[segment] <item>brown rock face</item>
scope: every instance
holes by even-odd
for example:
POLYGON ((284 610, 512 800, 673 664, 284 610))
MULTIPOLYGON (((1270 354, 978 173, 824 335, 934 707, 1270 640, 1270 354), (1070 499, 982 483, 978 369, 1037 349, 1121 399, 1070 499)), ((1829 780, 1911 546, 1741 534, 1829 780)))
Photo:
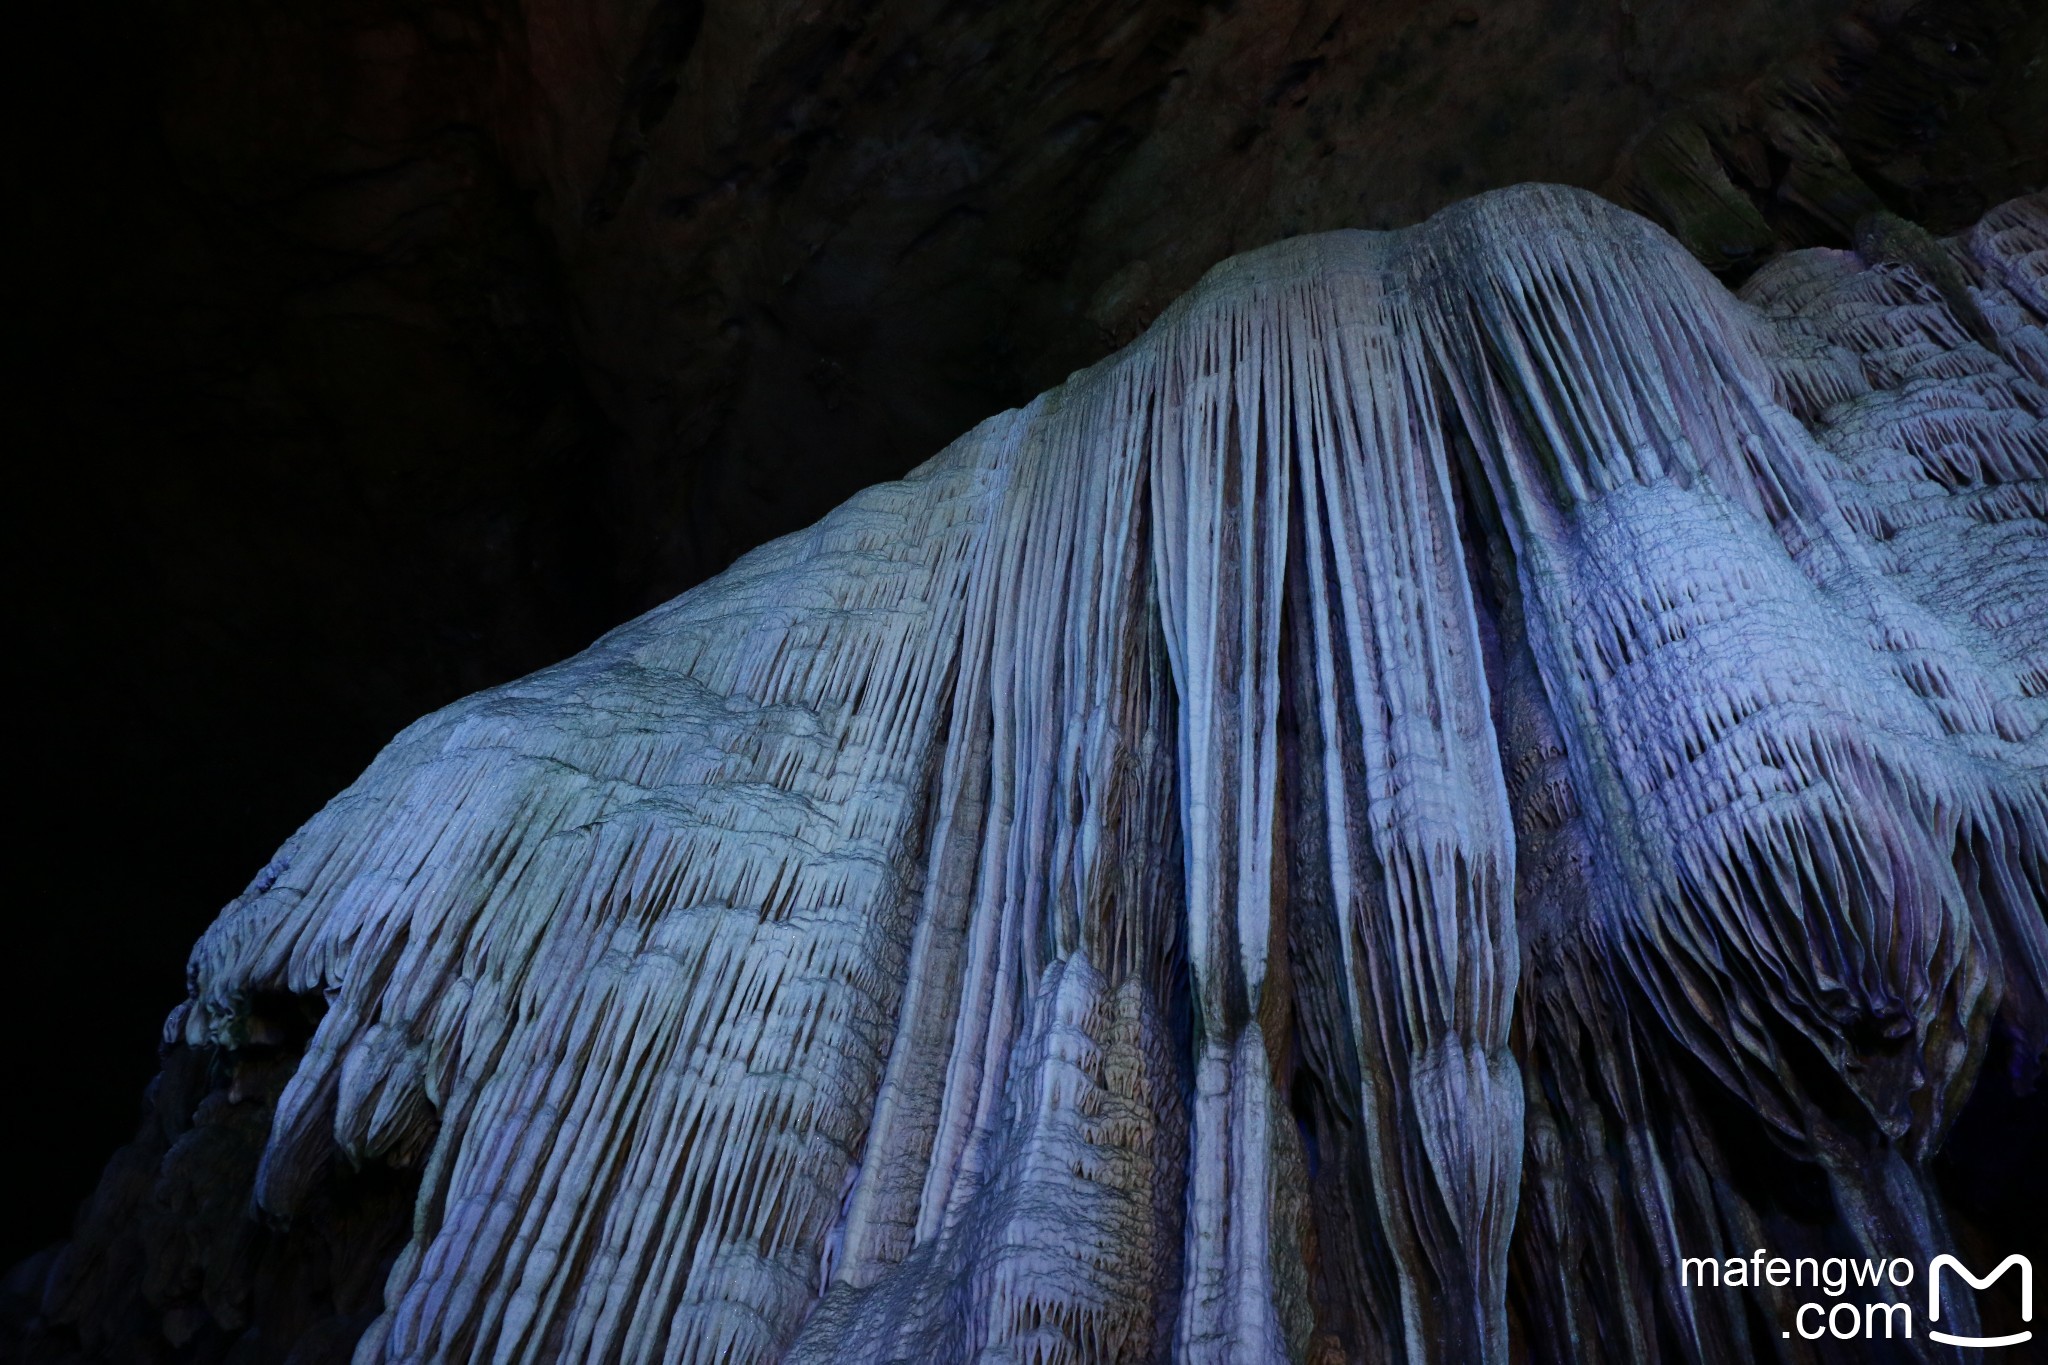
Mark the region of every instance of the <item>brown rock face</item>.
POLYGON ((1396 227, 1480 190, 1531 179, 1600 187, 1676 228, 1711 265, 1746 267, 1776 247, 1847 239, 1857 217, 1885 203, 1957 228, 2042 173, 2043 96, 2017 58, 2040 47, 2041 21, 2018 6, 1884 17, 1871 6, 1493 6, 1203 5, 1161 2, 1136 6, 792 6, 775 19, 680 4, 623 24, 527 25, 531 90, 498 93, 508 160, 543 190, 541 218, 560 251, 594 393, 625 435, 620 575, 633 586, 695 580, 766 536, 804 523, 859 487, 895 473, 991 410, 1018 402, 1126 341, 1218 259, 1284 236, 1348 226, 1396 227), (813 464, 824 437, 836 452, 829 471, 813 464))
POLYGON ((20 51, 30 256, 16 311, 28 343, 29 464, 50 486, 24 528, 23 654, 44 695, 21 759, 50 785, 27 841, 30 953, 41 969, 15 1001, 17 1034, 63 1038, 20 1059, 13 1091, 51 1096, 43 1189, 28 1195, 16 1252, 52 1237, 129 1117, 185 945, 244 874, 400 724, 436 703, 559 657, 633 609, 665 597, 1114 348, 1221 257, 1297 232, 1404 224, 1479 190, 1528 179, 1597 187, 1664 222, 1710 264, 1738 273, 1778 246, 1840 241, 1875 207, 1946 231, 2043 177, 2043 12, 2014 0, 1945 4, 1509 0, 1496 4, 1030 4, 327 0, 291 7, 175 3, 95 15, 20 51), (74 833, 87 805, 119 844, 74 833))

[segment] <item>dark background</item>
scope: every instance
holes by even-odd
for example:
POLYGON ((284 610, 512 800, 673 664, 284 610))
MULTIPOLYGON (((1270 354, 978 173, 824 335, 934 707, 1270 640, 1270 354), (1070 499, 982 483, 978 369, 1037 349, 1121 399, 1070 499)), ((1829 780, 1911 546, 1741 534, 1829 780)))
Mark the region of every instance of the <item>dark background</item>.
POLYGON ((1432 3, 962 3, 837 0, 787 7, 692 0, 114 0, 46 10, 12 45, 9 522, 13 722, 0 1090, 11 1104, 0 1266, 54 1239, 136 1117, 191 940, 288 834, 418 713, 574 652, 605 628, 670 595, 1122 343, 1222 256, 1298 231, 1402 225, 1475 191, 1530 178, 1592 186, 1657 217, 1731 280, 1784 246, 1846 242, 1856 215, 1879 203, 1946 231, 2044 177, 2044 5, 1988 0, 1920 7, 1814 0, 1432 3), (1785 133, 1788 110, 1827 145, 1785 133))

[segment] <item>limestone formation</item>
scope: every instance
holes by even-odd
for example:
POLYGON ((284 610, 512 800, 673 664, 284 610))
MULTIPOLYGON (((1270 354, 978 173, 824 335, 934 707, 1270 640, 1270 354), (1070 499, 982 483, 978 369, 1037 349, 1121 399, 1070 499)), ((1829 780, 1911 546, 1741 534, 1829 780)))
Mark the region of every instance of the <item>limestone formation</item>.
MULTIPOLYGON (((297 834, 203 937, 170 1025, 155 1128, 120 1160, 44 1279, 35 1351, 144 1357, 136 1334, 231 1344, 292 1308, 310 1358, 386 1361, 1504 1361, 1825 1360, 1830 1347, 1777 1338, 1791 1291, 1682 1293, 1680 1255, 1930 1255, 1948 1245, 1948 1218, 1928 1171, 1998 1029, 2037 1071, 2048 1015, 2048 203, 2017 200, 1945 243, 1876 225, 1864 249, 1782 256, 1732 296, 1662 231, 1585 193, 1529 186, 1473 199, 1407 231, 1298 237, 1221 264, 1127 349, 559 665, 420 720, 297 834), (414 1172, 409 1232, 351 1234, 335 1182, 414 1172), (1790 1170, 1815 1208, 1765 1202, 1748 1170, 1790 1170), (210 1158, 237 1112, 268 1117, 244 1158, 210 1158), (319 1318, 369 1266, 384 1288, 319 1318)), ((273 1325, 249 1359, 290 1350, 273 1325)))

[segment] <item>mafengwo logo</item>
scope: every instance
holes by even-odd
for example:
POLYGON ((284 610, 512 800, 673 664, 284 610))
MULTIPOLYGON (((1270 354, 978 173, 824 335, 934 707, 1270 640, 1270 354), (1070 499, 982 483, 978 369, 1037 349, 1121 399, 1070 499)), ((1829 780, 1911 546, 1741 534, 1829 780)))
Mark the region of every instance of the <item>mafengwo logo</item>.
MULTIPOLYGON (((2023 1321, 2032 1322, 2033 1285, 2031 1261, 2025 1256, 2015 1253, 2004 1260, 1988 1275, 1980 1279, 1951 1254, 1938 1255, 1929 1266, 1929 1307, 1930 1323, 1941 1319, 1941 1271, 1951 1269, 1975 1289, 1987 1288, 2008 1270, 2017 1268, 2020 1274, 2021 1315, 2023 1321)), ((1953 1335, 1930 1327, 1929 1338, 1945 1344, 1972 1347, 1996 1347, 2020 1344, 2032 1339, 2031 1329, 1998 1337, 1969 1337, 1953 1335)))
MULTIPOLYGON (((1912 1290, 1919 1269, 1909 1259, 1783 1258, 1758 1248, 1750 1258, 1681 1258, 1681 1283, 1686 1289, 1775 1288, 1812 1288, 1833 1301, 1811 1300, 1799 1304, 1782 1335, 1814 1341, 1827 1336, 1839 1341, 1914 1338, 1916 1327, 1912 1290)), ((1956 1305, 1975 1301, 1964 1296, 1989 1288, 2010 1272, 2018 1272, 2020 1320, 2033 1322, 2033 1265, 2027 1256, 2012 1253, 1981 1277, 1952 1254, 1939 1254, 1926 1266, 1926 1339, 1946 1345, 1987 1350, 2023 1344, 2033 1339, 2032 1328, 1998 1335, 1966 1334, 1945 1329, 1976 1315, 1956 1305)))

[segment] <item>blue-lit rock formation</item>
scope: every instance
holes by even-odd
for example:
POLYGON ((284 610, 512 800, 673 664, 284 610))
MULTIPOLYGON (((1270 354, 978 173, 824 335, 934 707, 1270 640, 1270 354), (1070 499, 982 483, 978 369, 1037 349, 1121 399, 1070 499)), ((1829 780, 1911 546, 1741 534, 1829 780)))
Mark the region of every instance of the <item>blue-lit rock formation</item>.
POLYGON ((166 1054, 216 1068, 115 1170, 46 1280, 44 1317, 88 1346, 173 1304, 248 1321, 262 1238, 335 1215, 336 1172, 417 1171, 412 1219, 367 1321, 328 1329, 360 1361, 1508 1361, 1515 1338, 1539 1361, 1760 1361, 1787 1347, 1733 1296, 1682 1293, 1675 1263, 1765 1246, 1752 1146, 1805 1174, 1824 1216, 1771 1215, 1770 1245, 1922 1260, 1949 1243, 1929 1169, 1998 1029, 2030 1069, 2048 1040, 2048 208, 2018 200, 1951 242, 1873 217, 1858 250, 1794 252, 1730 295, 1661 230, 1586 194, 1537 186, 1481 196, 1404 232, 1304 236, 1224 263, 1125 350, 560 665, 418 722, 292 840, 199 943, 166 1054), (283 1050, 249 1187, 194 1194, 222 1169, 192 1155, 250 1059, 283 1050))

